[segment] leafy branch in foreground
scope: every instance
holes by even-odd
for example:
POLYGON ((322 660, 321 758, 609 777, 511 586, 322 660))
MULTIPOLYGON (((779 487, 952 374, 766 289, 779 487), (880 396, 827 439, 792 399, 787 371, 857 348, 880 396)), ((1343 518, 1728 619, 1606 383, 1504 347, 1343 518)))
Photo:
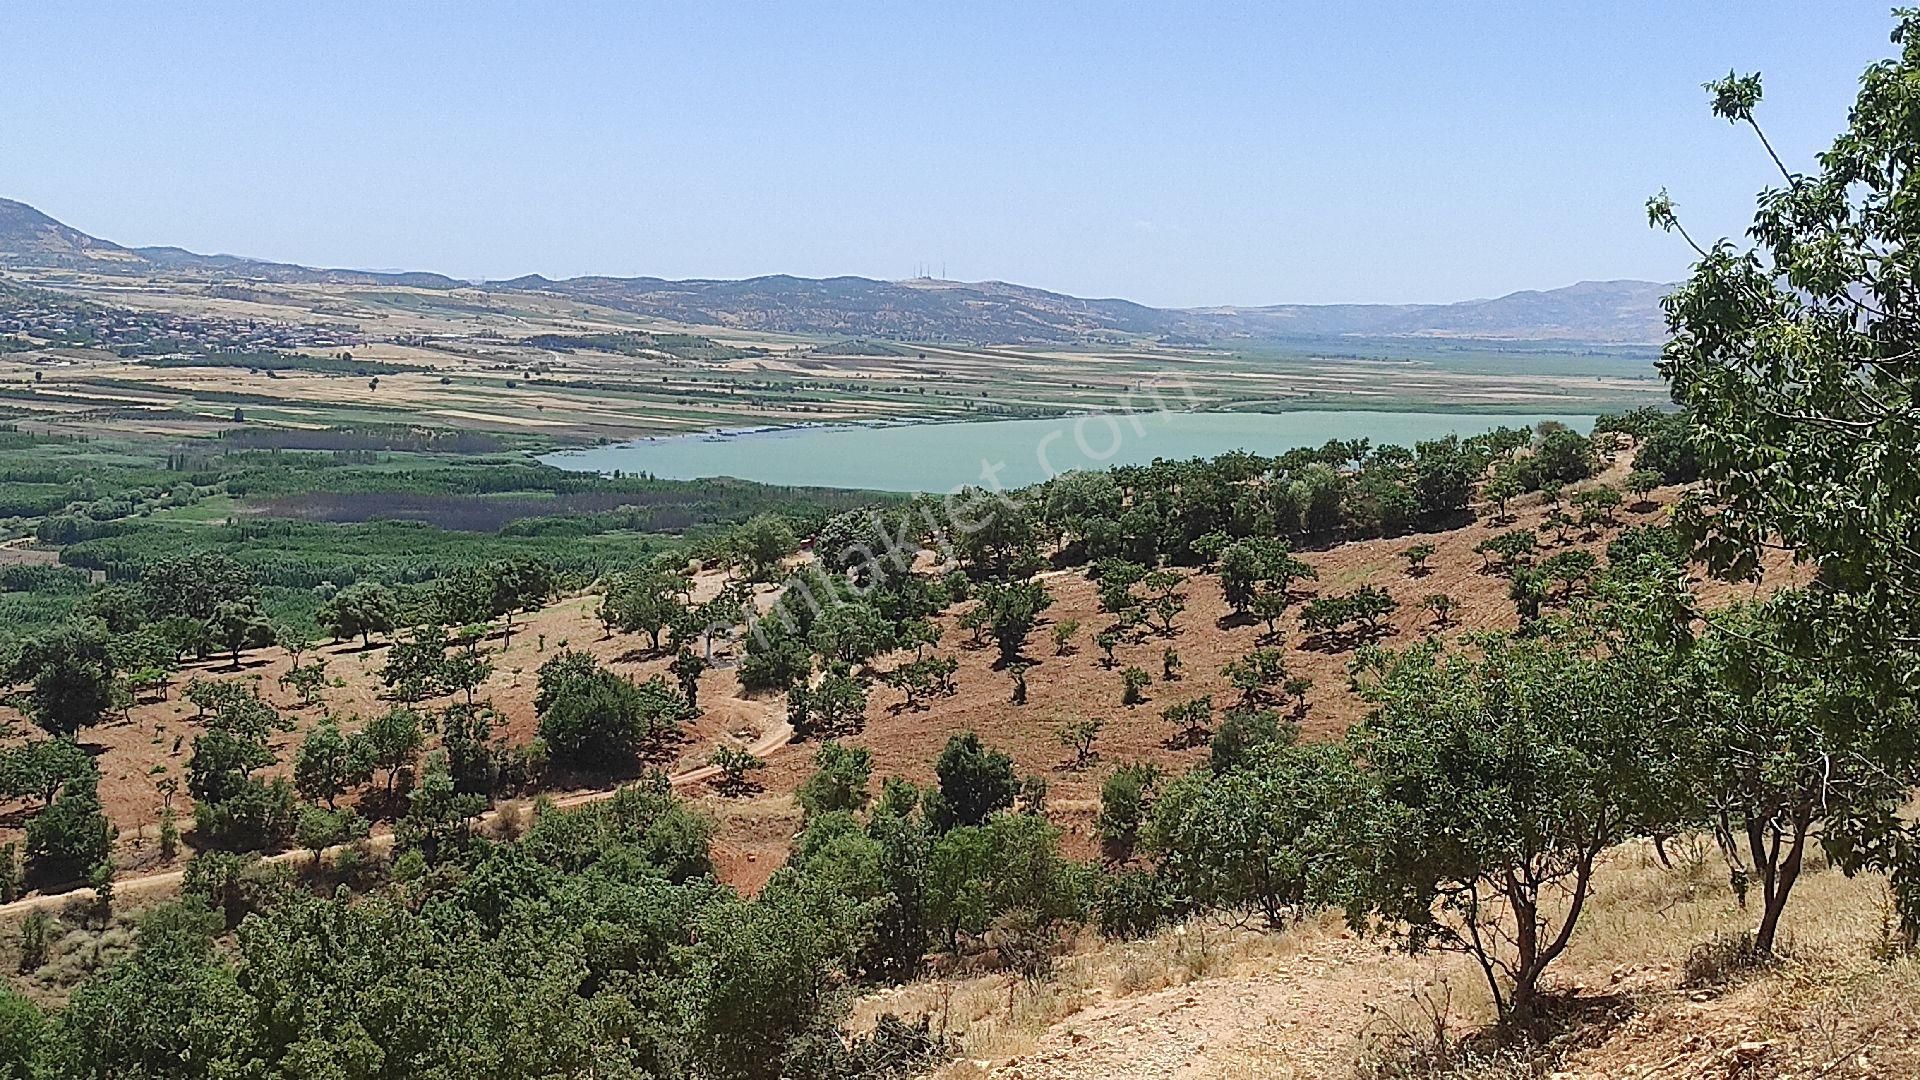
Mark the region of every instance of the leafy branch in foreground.
MULTIPOLYGON (((1782 184, 1759 195, 1748 247, 1722 240, 1704 246, 1686 231, 1671 197, 1663 191, 1647 203, 1650 224, 1680 234, 1699 256, 1690 277, 1663 301, 1672 335, 1659 364, 1693 426, 1690 442, 1703 475, 1701 489, 1680 504, 1675 519, 1716 574, 1751 578, 1776 544, 1817 568, 1813 585, 1781 608, 1781 645, 1821 668, 1863 680, 1886 698, 1911 699, 1920 688, 1920 519, 1911 510, 1920 496, 1920 466, 1911 450, 1920 443, 1920 294, 1912 289, 1911 252, 1920 248, 1920 221, 1910 211, 1920 179, 1920 143, 1910 121, 1920 108, 1920 11, 1902 10, 1891 37, 1899 54, 1866 68, 1849 122, 1809 173, 1790 170, 1767 139, 1757 116, 1763 90, 1759 75, 1732 75, 1708 85, 1714 115, 1752 130, 1782 175, 1782 184)), ((1890 871, 1907 934, 1920 933, 1920 839, 1911 823, 1888 818, 1851 854, 1853 866, 1890 871)))

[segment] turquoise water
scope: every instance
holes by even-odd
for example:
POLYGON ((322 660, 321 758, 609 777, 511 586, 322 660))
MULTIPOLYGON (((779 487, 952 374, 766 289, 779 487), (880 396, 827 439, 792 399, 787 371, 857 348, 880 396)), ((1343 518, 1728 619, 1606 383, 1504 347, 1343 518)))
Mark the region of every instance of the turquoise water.
POLYGON ((726 476, 774 484, 903 491, 947 492, 964 483, 1016 488, 1069 470, 1212 456, 1239 449, 1267 455, 1337 439, 1368 438, 1376 445, 1417 443, 1450 434, 1471 435, 1499 426, 1519 426, 1550 418, 1584 431, 1593 423, 1593 416, 1349 411, 1304 411, 1281 413, 1148 413, 878 427, 830 426, 665 437, 545 455, 541 461, 573 471, 644 473, 673 480, 726 476))

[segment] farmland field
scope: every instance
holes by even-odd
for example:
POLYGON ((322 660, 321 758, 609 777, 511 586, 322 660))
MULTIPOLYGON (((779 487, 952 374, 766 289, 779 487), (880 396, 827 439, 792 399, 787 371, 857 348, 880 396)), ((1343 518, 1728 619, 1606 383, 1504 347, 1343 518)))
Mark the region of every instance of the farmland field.
POLYGON ((1530 416, 1620 411, 1664 400, 1648 349, 1440 342, 1415 339, 1329 339, 1254 348, 1177 347, 1135 342, 1106 347, 904 344, 678 325, 540 294, 256 283, 244 290, 159 280, 142 283, 63 271, 13 271, 11 280, 145 318, 304 328, 290 340, 325 342, 309 363, 245 366, 225 356, 155 358, 26 337, 0 351, 0 405, 32 430, 115 432, 163 438, 401 423, 496 436, 521 445, 551 447, 759 425, 1042 417, 1121 407, 1147 394, 1177 394, 1183 407, 1211 411, 1346 410, 1475 412, 1530 416))

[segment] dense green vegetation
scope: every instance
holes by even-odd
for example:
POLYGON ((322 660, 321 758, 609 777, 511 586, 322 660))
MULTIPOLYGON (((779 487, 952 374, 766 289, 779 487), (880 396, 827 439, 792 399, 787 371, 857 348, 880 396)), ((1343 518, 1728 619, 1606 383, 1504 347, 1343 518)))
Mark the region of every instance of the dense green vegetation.
MULTIPOLYGON (((361 580, 412 585, 492 561, 535 558, 578 584, 645 561, 692 538, 696 549, 718 537, 715 528, 773 512, 804 524, 870 497, 838 492, 783 489, 731 481, 682 482, 633 477, 597 478, 534 465, 515 455, 460 455, 459 446, 406 428, 376 428, 336 433, 352 447, 318 451, 228 449, 241 437, 159 453, 141 444, 92 444, 0 431, 8 459, 0 471, 0 524, 58 548, 66 567, 102 572, 110 582, 135 582, 158 561, 185 555, 222 555, 245 567, 270 618, 310 625, 314 610, 336 591, 361 580)), ((30 580, 21 567, 0 578, 0 609, 15 615, 5 632, 17 638, 65 618, 83 587, 68 571, 30 580)))
POLYGON ((194 864, 186 901, 144 915, 134 953, 79 989, 65 1007, 41 1023, 19 998, 6 997, 9 1021, 0 1071, 20 1076, 29 1058, 47 1075, 117 1077, 268 1075, 362 1076, 901 1077, 936 1056, 938 1042, 925 1028, 893 1021, 849 1045, 836 1030, 860 961, 856 944, 874 909, 799 861, 753 900, 745 900, 710 879, 706 823, 657 785, 640 785, 590 809, 540 814, 522 839, 494 844, 468 834, 455 799, 434 810, 426 788, 413 798, 423 846, 393 869, 400 880, 365 897, 313 895, 284 869, 209 856, 194 864), (215 946, 216 938, 235 928, 231 950, 215 946))
MULTIPOLYGON (((1814 586, 1797 595, 1785 614, 1782 641, 1815 676, 1859 686, 1874 702, 1912 698, 1920 660, 1920 519, 1914 514, 1920 479, 1912 454, 1920 427, 1910 262, 1917 231, 1909 211, 1920 147, 1907 122, 1916 108, 1916 72, 1920 72, 1920 12, 1901 10, 1893 37, 1899 55, 1868 68, 1847 127, 1808 174, 1781 167, 1782 185, 1761 193, 1747 248, 1724 240, 1703 248, 1688 235, 1664 191, 1648 203, 1650 222, 1681 235, 1699 256, 1693 275, 1665 301, 1674 336, 1660 363, 1693 426, 1691 442, 1706 483, 1679 521, 1711 569, 1729 575, 1750 574, 1769 545, 1783 544, 1819 569, 1814 586)), ((1920 924, 1920 835, 1909 821, 1849 820, 1865 832, 1845 849, 1856 862, 1891 873, 1907 927, 1920 924)), ((1875 747, 1875 759, 1912 756, 1917 736, 1910 728, 1882 732, 1871 708, 1821 718, 1826 734, 1875 747)), ((1731 75, 1710 85, 1714 115, 1751 129, 1778 165, 1758 123, 1761 77, 1731 75)))
MULTIPOLYGON (((436 715, 399 706, 350 738, 323 724, 301 746, 293 784, 258 778, 273 712, 246 690, 188 689, 207 716, 189 771, 200 830, 232 847, 300 841, 319 849, 365 830, 341 796, 371 790, 358 804, 392 815, 401 844, 390 877, 332 896, 288 872, 202 855, 187 906, 151 914, 134 955, 83 986, 22 1051, 66 1075, 151 1075, 195 1031, 222 1032, 201 1059, 288 1071, 308 1053, 334 1060, 368 1039, 367 1075, 432 1075, 456 1061, 519 1069, 626 1069, 636 1076, 731 1076, 884 1075, 847 1062, 874 1049, 828 1037, 854 987, 913 976, 930 952, 992 956, 1032 978, 1044 973, 1068 928, 1087 920, 1123 936, 1211 910, 1257 913, 1275 925, 1329 905, 1416 948, 1457 948, 1480 960, 1506 1021, 1522 1031, 1537 1018, 1541 981, 1578 923, 1599 854, 1625 839, 1714 831, 1762 897, 1761 951, 1771 947, 1809 842, 1851 866, 1918 777, 1885 740, 1913 727, 1912 705, 1874 702, 1868 686, 1751 654, 1754 635, 1778 635, 1800 593, 1718 616, 1696 631, 1689 587, 1663 541, 1623 532, 1590 599, 1566 604, 1515 636, 1356 653, 1355 673, 1376 711, 1342 742, 1307 746, 1271 707, 1286 695, 1284 663, 1269 649, 1234 662, 1241 697, 1218 724, 1205 697, 1168 706, 1169 721, 1214 743, 1207 761, 1181 778, 1124 766, 1103 786, 1104 863, 1080 866, 1062 857, 1041 781, 1016 775, 1011 758, 968 734, 941 752, 930 789, 888 780, 875 796, 865 754, 824 741, 801 799, 808 819, 787 866, 750 902, 711 882, 707 825, 656 786, 643 785, 596 809, 543 813, 523 840, 486 841, 472 827, 493 794, 537 782, 539 765, 489 742, 485 707, 457 701, 436 715), (107 1025, 168 971, 201 990, 161 997, 140 1029, 107 1025), (410 973, 388 1007, 370 1014, 360 1004, 373 971, 410 973), (295 1022, 263 1024, 258 1000, 266 992, 306 1002, 295 1022), (1862 715, 1871 702, 1881 737, 1846 740, 1827 718, 1862 715), (404 796, 393 785, 403 766, 425 770, 404 796), (1744 747, 1764 747, 1773 760, 1756 769, 1744 747), (237 924, 232 952, 207 944, 237 924)), ((1018 550, 993 548, 975 587, 911 576, 787 611, 793 679, 811 716, 839 683, 853 691, 833 730, 862 724, 861 673, 877 636, 905 635, 923 610, 963 591, 989 610, 1018 594, 988 568, 1030 563, 1018 550), (828 680, 802 681, 819 658, 828 680)), ((540 671, 541 752, 584 768, 645 756, 647 743, 698 708, 664 679, 638 686, 564 651, 540 671)), ((69 859, 85 857, 100 828, 83 765, 66 764, 49 740, 45 765, 13 768, 65 834, 69 859)), ((466 650, 437 630, 391 656, 389 681, 430 680, 439 694, 459 689, 466 650)), ((430 629, 524 604, 523 572, 503 566, 449 599, 430 629)), ((1126 633, 1157 633, 1140 609, 1175 592, 1110 559, 1098 569, 1126 633)), ((168 580, 229 581, 232 568, 202 566, 144 583, 151 602, 185 604, 168 580)), ((887 1024, 880 1031, 924 1060, 940 1050, 925 1030, 887 1024)), ((982 623, 1017 658, 1032 626, 1009 615, 982 623)), ((630 586, 688 612, 670 575, 630 586)), ((662 650, 708 629, 668 611, 662 650)), ((363 856, 328 871, 364 875, 363 856)), ((1089 757, 1098 727, 1073 736, 1089 757)))
MULTIPOLYGON (((145 1075, 184 1051, 181 1032, 222 1032, 195 1060, 275 1074, 377 1048, 360 1075, 428 1075, 478 1060, 492 1067, 672 1076, 883 1075, 861 1059, 925 1061, 942 1051, 928 1031, 888 1023, 871 1046, 832 1034, 853 987, 913 976, 932 952, 982 957, 1039 978, 1074 925, 1133 935, 1209 911, 1255 912, 1274 925, 1328 906, 1413 948, 1455 948, 1477 959, 1510 1031, 1537 1021, 1542 980, 1578 923, 1600 853, 1627 839, 1712 831, 1764 910, 1754 949, 1771 950, 1809 843, 1850 868, 1875 866, 1888 820, 1918 775, 1899 738, 1914 722, 1909 703, 1874 695, 1873 681, 1791 664, 1759 667, 1722 635, 1788 640, 1801 592, 1694 627, 1682 538, 1658 527, 1623 530, 1601 563, 1532 530, 1508 530, 1482 546, 1523 618, 1520 635, 1386 652, 1371 645, 1395 601, 1376 587, 1300 595, 1312 572, 1292 548, 1444 527, 1531 490, 1578 507, 1590 532, 1613 528, 1617 491, 1588 482, 1623 431, 1641 448, 1693 444, 1667 414, 1609 417, 1593 440, 1553 424, 1400 448, 1347 441, 1267 459, 1248 454, 1067 475, 1026 491, 880 503, 833 514, 830 496, 581 477, 508 463, 373 453, 225 455, 170 507, 66 545, 65 559, 108 572, 98 587, 54 567, 13 572, 4 583, 70 598, 76 619, 21 640, 8 662, 20 705, 43 731, 4 762, 7 790, 37 803, 24 851, 5 853, 7 887, 111 881, 110 839, 92 763, 68 741, 193 652, 222 656, 311 635, 394 638, 383 673, 394 706, 349 735, 323 722, 296 748, 292 778, 270 778, 271 736, 288 722, 243 683, 192 681, 183 693, 201 713, 185 774, 199 856, 187 906, 152 915, 134 955, 81 986, 20 1053, 69 1075, 145 1075), (1230 609, 1269 628, 1290 615, 1325 648, 1353 650, 1355 679, 1376 710, 1340 743, 1300 744, 1295 719, 1307 689, 1266 646, 1226 665, 1237 700, 1163 695, 1146 669, 1120 672, 1122 707, 1153 701, 1176 745, 1212 744, 1206 762, 1183 777, 1125 763, 1102 786, 1100 864, 1068 861, 1046 816, 1046 784, 971 734, 948 744, 927 790, 889 779, 874 797, 870 763, 830 741, 865 724, 868 685, 883 679, 916 703, 954 690, 932 615, 959 607, 959 627, 995 647, 1020 705, 1027 654, 1052 596, 1030 575, 1047 565, 1084 567, 1110 620, 1094 643, 1171 637, 1198 569, 1215 570, 1230 609), (542 814, 525 839, 486 841, 474 827, 496 797, 539 790, 553 770, 608 779, 639 774, 698 708, 697 681, 711 639, 744 634, 743 688, 783 693, 797 734, 822 742, 792 858, 760 896, 745 901, 710 879, 709 826, 651 782, 595 810, 542 814), (687 541, 596 531, 600 519, 553 518, 470 534, 410 522, 195 521, 201 500, 390 492, 399 487, 471 499, 534 490, 702 499, 716 527, 687 541), (538 740, 509 746, 478 688, 492 666, 477 643, 562 588, 600 582, 602 623, 675 660, 672 675, 637 683, 563 649, 538 671, 538 740), (819 560, 790 580, 770 613, 749 622, 739 587, 693 604, 688 554, 726 562, 741 581, 772 580, 806 536, 819 560), (382 820, 399 845, 385 868, 350 847, 303 878, 238 861, 236 853, 349 845, 382 820), (101 1027, 166 969, 189 974, 150 1030, 101 1027), (350 1003, 368 969, 411 971, 413 989, 375 1016, 350 1003), (297 1022, 264 1024, 252 997, 308 1002, 297 1022), (454 997, 487 1003, 484 1029, 435 1011, 454 997), (1872 701, 1876 735, 1833 728, 1828 717, 1863 715, 1872 701), (907 570, 929 548, 951 559, 936 577, 907 570), (1756 770, 1738 745, 1787 756, 1756 770), (310 961, 314 933, 336 945, 310 961)), ((758 760, 724 745, 714 756, 722 791, 746 788, 758 760)), ((303 695, 326 686, 317 660, 288 673, 303 695)), ((1078 763, 1093 760, 1099 727, 1074 725, 1078 763)), ((1158 677, 1176 679, 1181 659, 1169 645, 1158 677)))
POLYGON ((420 366, 362 359, 347 353, 329 356, 261 350, 245 351, 214 351, 196 354, 148 357, 140 361, 145 366, 168 368, 191 367, 234 368, 264 372, 299 371, 323 374, 363 377, 427 370, 420 366))
POLYGON ((692 334, 629 332, 589 334, 540 334, 522 340, 521 344, 534 348, 558 351, 590 350, 630 355, 660 353, 685 360, 722 361, 754 355, 756 351, 727 346, 706 337, 692 334))

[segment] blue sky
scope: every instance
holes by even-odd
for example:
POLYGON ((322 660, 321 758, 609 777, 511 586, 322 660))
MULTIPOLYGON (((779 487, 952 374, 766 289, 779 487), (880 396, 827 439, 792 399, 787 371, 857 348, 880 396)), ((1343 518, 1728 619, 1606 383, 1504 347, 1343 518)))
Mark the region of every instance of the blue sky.
POLYGON ((6 4, 0 7, 0 191, 105 238, 339 266, 428 269, 475 277, 528 273, 734 277, 768 273, 908 277, 920 268, 1160 304, 1453 300, 1614 276, 1672 280, 1685 270, 1684 248, 1644 227, 1644 198, 1666 185, 1697 234, 1738 233, 1767 174, 1757 146, 1707 115, 1699 84, 1734 67, 1766 74, 1763 122, 1789 158, 1804 161, 1842 125, 1861 68, 1890 52, 1888 4, 1739 2, 1164 5, 1133 3, 431 4, 6 4))

